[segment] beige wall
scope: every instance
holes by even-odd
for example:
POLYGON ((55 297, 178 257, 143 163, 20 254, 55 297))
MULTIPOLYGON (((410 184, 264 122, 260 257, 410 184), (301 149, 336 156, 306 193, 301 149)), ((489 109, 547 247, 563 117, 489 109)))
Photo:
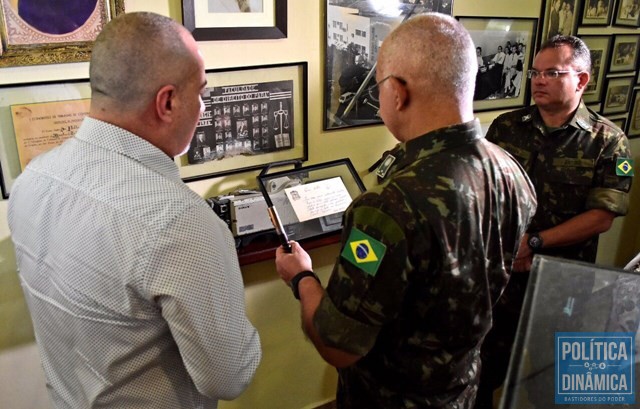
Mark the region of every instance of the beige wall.
MULTIPOLYGON (((298 305, 287 288, 276 277, 272 262, 268 261, 244 267, 248 315, 260 332, 265 356, 252 385, 237 401, 221 403, 221 408, 276 408, 280 409, 310 407, 332 398, 335 391, 335 371, 322 362, 300 331, 298 305)), ((280 40, 201 42, 200 46, 205 56, 206 68, 217 68, 301 61, 309 62, 309 164, 348 156, 362 175, 381 153, 392 146, 395 142, 382 125, 329 132, 322 132, 323 88, 323 52, 324 0, 288 0, 288 38, 280 40)), ((0 203, 0 347, 30 341, 32 336, 24 303, 19 293, 14 256, 6 223, 6 200, 0 203)), ((640 249, 640 234, 637 228, 640 217, 637 213, 617 220, 614 227, 606 234, 599 250, 598 261, 608 265, 621 265, 640 249)), ((455 0, 453 13, 458 16, 484 15, 510 17, 538 17, 540 10, 540 0, 523 1, 503 0, 455 0)), ((88 77, 88 63, 51 65, 0 69, 0 84, 88 77)), ((0 388, 0 397, 10 393, 32 397, 41 390, 22 382, 25 378, 38 380, 31 369, 25 369, 26 362, 21 355, 9 349, 0 355, 0 388)), ((126 11, 154 11, 181 20, 181 0, 125 0, 126 11)), ((256 175, 250 175, 202 181, 190 185, 194 190, 206 197, 225 192, 241 186, 256 175)), ((337 244, 311 252, 316 269, 325 283, 338 250, 337 244)), ((498 112, 486 112, 478 115, 483 124, 488 125, 498 112)), ((631 197, 635 208, 640 201, 640 183, 636 183, 631 197)), ((632 141, 636 163, 640 163, 640 139, 632 141)), ((27 400, 12 400, 15 408, 30 408, 27 400)), ((608 29, 608 32, 625 32, 625 29, 608 29)), ((373 180, 367 175, 364 182, 369 183, 373 180)))

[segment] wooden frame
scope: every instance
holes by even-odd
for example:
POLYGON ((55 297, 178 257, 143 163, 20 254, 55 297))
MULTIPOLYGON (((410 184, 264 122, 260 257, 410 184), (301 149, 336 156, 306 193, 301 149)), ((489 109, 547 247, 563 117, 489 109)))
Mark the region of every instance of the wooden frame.
POLYGON ((205 108, 188 151, 182 156, 175 158, 183 181, 192 181, 263 168, 271 163, 297 160, 302 161, 308 160, 307 129, 307 62, 207 70, 206 77, 211 86, 206 89, 203 98, 205 108))
POLYGON ((14 181, 21 172, 23 167, 34 154, 43 152, 61 143, 73 134, 88 111, 90 92, 89 82, 85 79, 62 81, 4 85, 0 86, 0 160, 2 175, 0 179, 3 198, 8 198, 14 181), (19 123, 24 119, 25 127, 19 123))
POLYGON ((206 1, 182 0, 183 22, 184 26, 191 31, 195 39, 200 41, 215 40, 277 39, 287 37, 287 0, 263 0, 261 11, 244 12, 234 11, 229 12, 209 11, 206 1))
POLYGON ((640 27, 640 10, 638 10, 638 0, 617 0, 615 15, 613 22, 613 26, 632 27, 640 27))
POLYGON ((589 83, 583 94, 583 100, 588 104, 597 103, 601 101, 602 97, 603 85, 606 73, 609 66, 609 58, 612 39, 611 35, 584 35, 580 37, 586 44, 590 51, 592 64, 589 83))
MULTIPOLYGON (((85 61, 89 61, 92 43, 104 25, 113 17, 124 12, 124 0, 96 0, 96 6, 89 16, 80 12, 77 17, 80 21, 84 21, 83 25, 70 31, 71 27, 64 24, 65 19, 47 15, 38 17, 35 13, 27 14, 28 10, 16 10, 11 0, 0 0, 0 67, 63 63, 85 61), (61 26, 48 25, 52 20, 61 26)), ((69 9, 59 9, 60 16, 69 17, 69 9)))
POLYGON ((557 34, 569 35, 576 34, 580 11, 576 9, 576 5, 580 6, 580 0, 546 0, 542 2, 542 9, 541 16, 543 23, 543 27, 540 33, 538 44, 538 48, 542 44, 547 40, 557 34), (570 12, 568 20, 562 18, 560 12, 567 9, 568 8, 570 12))
POLYGON ((375 69, 379 47, 386 36, 405 19, 421 13, 433 11, 451 15, 453 6, 453 0, 434 1, 429 5, 401 3, 397 2, 397 8, 384 10, 372 7, 371 2, 353 2, 356 9, 342 6, 344 2, 337 0, 325 0, 325 68, 323 130, 329 130, 359 126, 382 124, 378 114, 379 106, 377 87, 375 87, 375 69))
POLYGON ((611 52, 609 67, 609 72, 614 73, 630 71, 635 71, 637 66, 638 58, 638 51, 640 44, 640 35, 635 34, 623 35, 618 34, 614 36, 614 40, 611 52))
POLYGON ((606 116, 610 114, 627 112, 628 110, 632 92, 635 81, 635 76, 626 76, 624 77, 618 77, 608 78, 605 95, 601 109, 601 113, 606 116))
POLYGON ((581 12, 580 26, 607 26, 610 24, 613 13, 615 0, 583 0, 581 12))
POLYGON ((633 96, 629 115, 626 128, 623 128, 628 138, 636 138, 640 137, 640 89, 635 89, 633 92, 633 96))
POLYGON ((526 74, 531 65, 533 57, 533 50, 536 37, 537 19, 533 18, 466 17, 461 15, 458 19, 469 32, 482 58, 482 65, 478 59, 479 66, 474 97, 474 111, 481 111, 519 107, 528 105, 530 98, 530 89, 526 74), (505 54, 502 64, 497 64, 499 46, 505 54), (505 49, 509 45, 511 49, 508 53, 505 49))

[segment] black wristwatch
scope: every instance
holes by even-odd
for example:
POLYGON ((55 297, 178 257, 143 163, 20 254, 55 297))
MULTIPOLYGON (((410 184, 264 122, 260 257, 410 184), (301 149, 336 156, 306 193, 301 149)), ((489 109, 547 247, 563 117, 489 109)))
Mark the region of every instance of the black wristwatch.
POLYGON ((294 297, 299 300, 300 299, 299 290, 298 288, 300 280, 306 277, 312 277, 320 284, 321 284, 320 280, 314 272, 310 271, 302 271, 293 277, 290 282, 290 286, 293 292, 294 297))
POLYGON ((537 250, 541 249, 543 246, 543 241, 538 231, 534 233, 530 233, 527 244, 531 250, 535 252, 537 250))

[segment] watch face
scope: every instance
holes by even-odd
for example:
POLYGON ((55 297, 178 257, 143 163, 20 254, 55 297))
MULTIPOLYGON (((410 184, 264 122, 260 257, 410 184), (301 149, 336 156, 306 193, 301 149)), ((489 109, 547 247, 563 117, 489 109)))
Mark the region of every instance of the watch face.
POLYGON ((536 249, 540 247, 541 245, 541 239, 537 236, 531 236, 528 241, 528 245, 532 248, 536 249))

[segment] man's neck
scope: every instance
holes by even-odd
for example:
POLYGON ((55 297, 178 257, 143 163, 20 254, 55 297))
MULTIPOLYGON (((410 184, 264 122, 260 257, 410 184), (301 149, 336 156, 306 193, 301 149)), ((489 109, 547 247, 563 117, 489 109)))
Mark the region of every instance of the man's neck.
POLYGON ((544 123, 548 127, 557 128, 561 127, 567 123, 572 117, 576 110, 578 105, 571 109, 555 110, 557 109, 546 109, 539 106, 538 108, 541 117, 544 123))

